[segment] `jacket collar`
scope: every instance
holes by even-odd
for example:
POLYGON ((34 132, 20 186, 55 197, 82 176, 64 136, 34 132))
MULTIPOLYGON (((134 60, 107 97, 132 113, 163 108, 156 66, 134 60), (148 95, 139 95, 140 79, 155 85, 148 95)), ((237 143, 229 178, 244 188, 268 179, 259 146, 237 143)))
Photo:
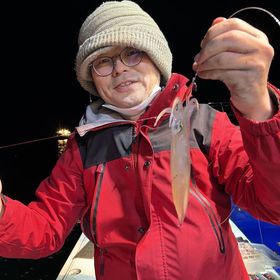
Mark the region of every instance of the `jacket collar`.
POLYGON ((171 107, 172 103, 176 96, 183 97, 187 89, 186 83, 190 80, 189 79, 177 73, 173 73, 170 78, 166 86, 162 90, 162 91, 151 103, 137 121, 132 121, 124 119, 120 114, 107 108, 103 107, 104 101, 100 99, 88 105, 85 113, 82 117, 76 129, 80 136, 84 135, 90 130, 95 129, 99 129, 111 125, 115 125, 119 124, 130 123, 134 124, 138 122, 143 122, 144 119, 149 119, 153 118, 155 119, 160 112, 167 107, 171 107))

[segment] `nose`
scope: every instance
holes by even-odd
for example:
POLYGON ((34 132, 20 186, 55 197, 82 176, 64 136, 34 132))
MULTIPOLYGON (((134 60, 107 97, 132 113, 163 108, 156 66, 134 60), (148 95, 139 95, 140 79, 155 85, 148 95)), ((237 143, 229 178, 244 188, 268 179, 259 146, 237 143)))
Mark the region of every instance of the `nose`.
POLYGON ((122 72, 127 71, 127 67, 121 60, 119 55, 118 57, 116 57, 113 61, 113 70, 112 75, 115 76, 119 75, 122 72))

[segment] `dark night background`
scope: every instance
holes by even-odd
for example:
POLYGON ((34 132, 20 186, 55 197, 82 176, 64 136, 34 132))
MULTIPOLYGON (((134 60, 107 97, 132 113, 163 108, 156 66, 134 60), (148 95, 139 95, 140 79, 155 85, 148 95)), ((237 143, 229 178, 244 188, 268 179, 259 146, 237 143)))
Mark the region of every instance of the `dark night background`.
MULTIPOLYGON (((1 84, 2 92, 0 96, 1 109, 0 114, 1 132, 0 147, 12 144, 53 136, 58 128, 63 127, 73 130, 78 123, 90 98, 76 80, 74 69, 74 62, 77 49, 77 39, 80 26, 88 14, 103 1, 75 0, 61 1, 47 0, 49 1, 15 1, 2 3, 1 32, 1 47, 2 51, 1 62, 1 84)), ((237 10, 249 6, 257 6, 267 9, 279 18, 280 14, 280 2, 275 0, 259 1, 210 1, 206 2, 192 1, 186 1, 138 0, 137 2, 156 20, 166 37, 173 53, 173 72, 179 72, 191 78, 194 74, 192 68, 193 58, 199 51, 200 42, 214 18, 218 16, 227 17, 237 10)), ((35 143, 0 149, 0 175, 3 185, 4 193, 27 204, 34 196, 34 192, 40 181, 48 175, 57 158, 56 140, 48 140, 35 143)), ((48 258, 36 261, 28 260, 14 260, 0 259, 0 279, 55 279, 72 248, 80 233, 79 228, 75 228, 61 251, 48 258)), ((264 31, 275 49, 275 55, 270 74, 270 82, 279 87, 280 51, 280 28, 270 16, 260 11, 253 10, 241 12, 238 16, 264 31)), ((226 89, 220 82, 199 80, 196 96, 200 102, 223 102, 228 101, 229 95, 226 89)))

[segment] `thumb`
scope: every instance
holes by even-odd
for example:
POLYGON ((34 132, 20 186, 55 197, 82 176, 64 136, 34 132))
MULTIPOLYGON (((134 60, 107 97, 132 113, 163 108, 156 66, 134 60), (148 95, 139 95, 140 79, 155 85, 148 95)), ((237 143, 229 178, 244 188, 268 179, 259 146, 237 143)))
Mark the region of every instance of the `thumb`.
POLYGON ((227 19, 224 17, 218 17, 214 19, 211 25, 212 26, 225 20, 227 19))
POLYGON ((2 191, 2 183, 0 178, 0 194, 2 191))

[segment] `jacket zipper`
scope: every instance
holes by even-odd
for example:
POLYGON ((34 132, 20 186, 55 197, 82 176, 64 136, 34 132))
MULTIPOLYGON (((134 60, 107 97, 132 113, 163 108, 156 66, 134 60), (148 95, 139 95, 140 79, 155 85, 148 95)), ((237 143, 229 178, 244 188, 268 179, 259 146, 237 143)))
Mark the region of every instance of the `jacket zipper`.
POLYGON ((208 216, 212 227, 219 244, 219 248, 221 253, 224 254, 225 252, 225 247, 223 235, 221 227, 215 214, 209 202, 205 196, 201 193, 196 184, 194 178, 192 178, 192 184, 193 188, 190 188, 190 193, 193 194, 200 204, 201 204, 208 216))
POLYGON ((100 272, 100 276, 104 276, 105 268, 104 253, 108 252, 107 251, 106 248, 103 248, 99 247, 100 257, 100 266, 99 270, 100 272))
POLYGON ((96 220, 100 195, 103 178, 105 169, 105 163, 102 163, 97 166, 96 171, 96 188, 97 186, 96 194, 95 198, 93 202, 93 206, 91 218, 92 220, 92 230, 91 230, 93 242, 98 249, 99 249, 100 257, 100 267, 99 272, 100 270, 100 276, 104 276, 104 270, 105 266, 104 261, 104 253, 108 252, 107 251, 106 248, 103 248, 98 244, 97 239, 96 220))

